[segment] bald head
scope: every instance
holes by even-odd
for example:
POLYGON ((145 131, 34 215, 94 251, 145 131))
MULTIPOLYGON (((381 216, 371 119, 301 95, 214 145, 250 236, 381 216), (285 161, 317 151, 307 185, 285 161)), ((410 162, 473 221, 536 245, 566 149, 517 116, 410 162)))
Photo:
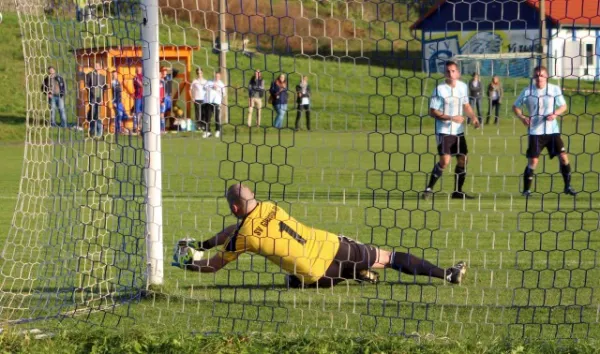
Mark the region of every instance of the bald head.
POLYGON ((238 184, 231 185, 228 189, 226 196, 228 202, 231 210, 233 214, 239 217, 242 217, 246 215, 255 208, 257 203, 255 199, 254 194, 250 188, 242 184, 238 184))

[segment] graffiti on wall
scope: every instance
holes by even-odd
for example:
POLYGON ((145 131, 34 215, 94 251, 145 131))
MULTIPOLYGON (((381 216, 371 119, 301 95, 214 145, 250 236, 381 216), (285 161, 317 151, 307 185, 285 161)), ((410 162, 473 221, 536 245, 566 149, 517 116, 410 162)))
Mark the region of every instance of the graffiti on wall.
MULTIPOLYGON (((432 33, 429 39, 425 40, 423 44, 423 52, 426 63, 426 70, 431 73, 444 73, 444 63, 454 56, 460 54, 488 54, 537 52, 537 46, 538 30, 516 30, 512 31, 464 32, 432 33)), ((478 72, 484 76, 498 75, 505 76, 528 76, 529 59, 504 59, 502 60, 493 60, 465 61, 461 63, 463 72, 478 72)))

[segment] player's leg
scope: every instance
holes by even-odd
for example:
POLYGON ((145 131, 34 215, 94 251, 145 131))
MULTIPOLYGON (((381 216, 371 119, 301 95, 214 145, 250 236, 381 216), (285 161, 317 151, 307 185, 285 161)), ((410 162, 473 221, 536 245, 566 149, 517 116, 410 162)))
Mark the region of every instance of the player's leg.
POLYGON ((459 154, 461 155, 457 155, 457 164, 455 168, 455 190, 452 194, 452 199, 474 199, 474 197, 467 194, 463 192, 463 188, 466 178, 466 169, 467 155, 463 154, 459 154))
POLYGON ((530 135, 528 138, 528 147, 526 155, 528 159, 528 164, 524 170, 523 181, 523 190, 522 195, 528 198, 531 194, 531 187, 533 180, 534 176, 534 172, 537 167, 539 160, 539 156, 542 150, 545 146, 544 139, 545 135, 530 135))
POLYGON ((451 152, 456 155, 457 160, 457 164, 455 168, 455 189, 452 195, 452 199, 474 199, 474 197, 467 194, 463 192, 463 188, 466 178, 466 169, 468 150, 466 139, 464 135, 458 137, 457 147, 456 145, 451 152))
POLYGON ((460 284, 466 272, 466 264, 462 261, 451 267, 446 269, 441 268, 433 264, 426 260, 417 257, 407 253, 399 252, 392 252, 376 248, 377 252, 377 260, 372 266, 373 269, 392 268, 407 274, 415 275, 428 276, 445 280, 452 283, 460 284))
POLYGON ((548 148, 551 157, 558 155, 559 159, 559 165, 561 174, 563 178, 564 184, 564 193, 570 195, 575 196, 577 193, 571 185, 571 168, 566 150, 560 134, 552 134, 552 141, 549 143, 548 148))
POLYGON ((450 161, 451 157, 451 150, 453 143, 457 137, 449 135, 436 135, 436 139, 438 144, 439 161, 435 164, 430 176, 429 182, 425 190, 422 195, 422 199, 429 199, 433 193, 433 188, 439 179, 442 175, 444 170, 448 165, 450 161))

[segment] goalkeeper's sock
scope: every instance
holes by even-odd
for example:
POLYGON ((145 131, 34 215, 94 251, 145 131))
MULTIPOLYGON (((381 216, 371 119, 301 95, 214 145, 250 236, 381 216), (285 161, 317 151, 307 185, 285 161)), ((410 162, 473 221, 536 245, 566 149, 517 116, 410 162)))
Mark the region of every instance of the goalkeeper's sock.
POLYGON ((427 261, 406 253, 400 252, 393 252, 390 261, 392 268, 407 274, 416 275, 423 275, 443 279, 446 275, 446 270, 438 267, 427 261))

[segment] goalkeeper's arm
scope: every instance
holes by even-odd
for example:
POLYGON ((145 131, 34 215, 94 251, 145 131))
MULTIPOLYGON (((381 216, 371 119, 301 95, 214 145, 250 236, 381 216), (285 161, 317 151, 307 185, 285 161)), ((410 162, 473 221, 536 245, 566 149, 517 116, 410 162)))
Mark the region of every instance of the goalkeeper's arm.
POLYGON ((190 264, 185 265, 185 268, 189 270, 196 271, 204 273, 212 273, 216 272, 222 268, 230 262, 221 256, 223 255, 219 252, 209 259, 203 259, 198 261, 194 261, 190 264))
POLYGON ((209 239, 204 241, 198 242, 198 248, 201 250, 207 250, 224 244, 228 239, 237 229, 237 224, 232 225, 228 226, 218 233, 213 237, 209 239))

